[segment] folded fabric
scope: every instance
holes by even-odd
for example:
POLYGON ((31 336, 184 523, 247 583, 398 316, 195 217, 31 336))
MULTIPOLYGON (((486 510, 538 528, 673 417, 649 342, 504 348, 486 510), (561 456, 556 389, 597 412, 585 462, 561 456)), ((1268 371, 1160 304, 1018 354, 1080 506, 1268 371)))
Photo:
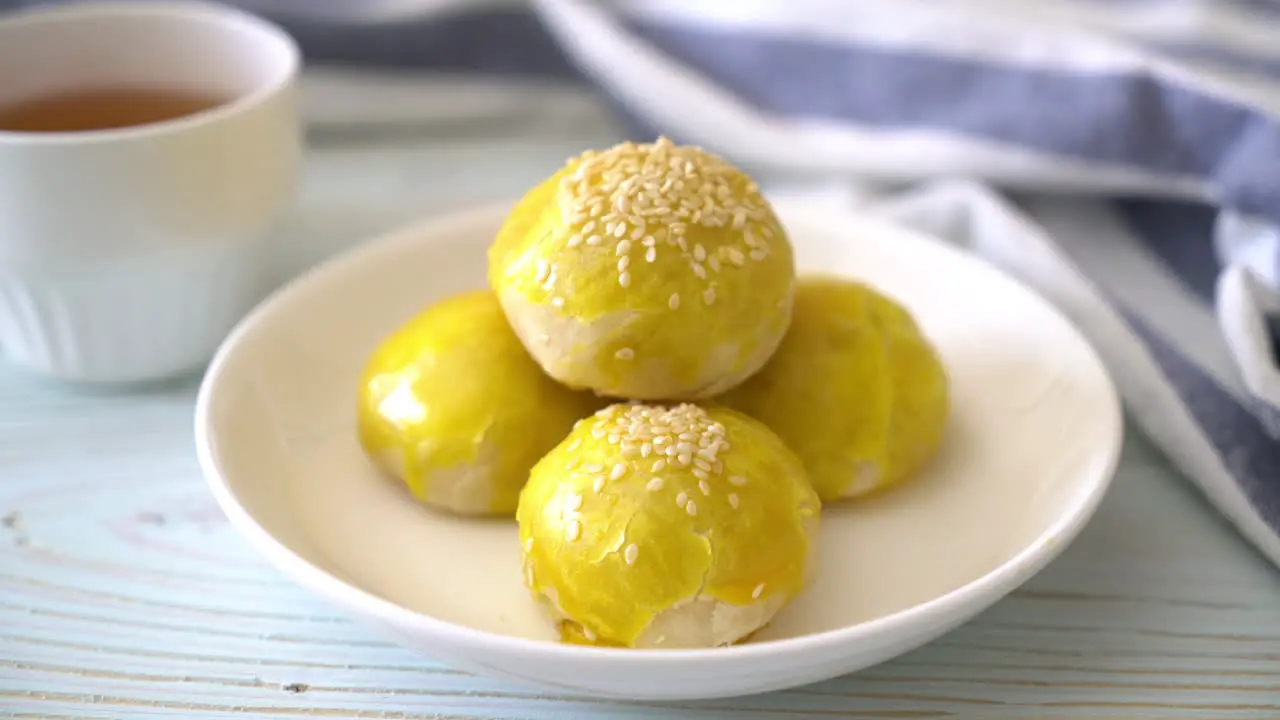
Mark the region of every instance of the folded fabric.
POLYGON ((723 153, 768 177, 799 176, 828 181, 826 199, 853 202, 852 182, 914 186, 866 207, 966 246, 1035 287, 1072 317, 1103 355, 1133 416, 1206 496, 1262 553, 1280 565, 1280 381, 1271 326, 1276 315, 1280 201, 1280 3, 1257 0, 949 0, 740 0, 736 2, 672 0, 240 0, 240 5, 281 21, 299 40, 313 68, 354 72, 360 83, 327 86, 331 93, 363 94, 363 102, 312 106, 317 122, 408 122, 433 113, 526 113, 538 99, 520 86, 550 80, 588 89, 630 118, 640 140, 660 133, 723 153), (444 77, 521 99, 513 104, 464 92, 469 104, 428 102, 419 89, 444 77))

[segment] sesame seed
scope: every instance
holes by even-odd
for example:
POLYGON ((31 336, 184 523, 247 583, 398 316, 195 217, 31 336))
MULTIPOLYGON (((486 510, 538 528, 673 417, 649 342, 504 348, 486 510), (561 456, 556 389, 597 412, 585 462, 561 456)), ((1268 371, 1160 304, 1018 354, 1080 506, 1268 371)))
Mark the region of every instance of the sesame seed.
POLYGON ((536 261, 536 267, 535 282, 541 283, 547 276, 550 270, 548 262, 545 259, 539 258, 536 261))
POLYGON ((569 542, 573 542, 581 538, 582 528, 581 522, 576 519, 571 519, 566 526, 566 538, 569 542))
POLYGON ((647 263, 652 263, 656 261, 656 250, 654 247, 649 247, 645 252, 644 256, 647 263))
POLYGON ((527 538, 524 544, 524 549, 526 553, 531 552, 534 546, 534 538, 530 537, 531 538, 527 538))
POLYGON ((629 287, 631 280, 630 273, 623 271, 619 276, 619 284, 624 288, 629 287))
POLYGON ((655 492, 661 490, 664 486, 664 480, 660 477, 653 477, 646 485, 646 489, 651 492, 655 492))
POLYGON ((685 509, 688 515, 692 516, 696 516, 697 512, 697 508, 696 504, 693 500, 689 500, 685 506, 685 509))
POLYGON ((603 471, 603 465, 596 463, 592 463, 584 466, 583 468, 585 472, 592 473, 598 473, 603 471))
POLYGON ((626 224, 622 222, 619 222, 614 225, 613 235, 618 238, 621 238, 626 232, 627 228, 626 224))
POLYGON ((582 233, 586 234, 591 233, 595 229, 596 225, 596 221, 590 219, 582 228, 582 233))
POLYGON ((627 546, 624 551, 624 559, 627 565, 632 565, 635 563, 638 556, 638 548, 636 544, 632 543, 627 546))
POLYGON ((700 480, 698 484, 700 490, 704 496, 710 496, 711 490, 709 484, 704 480, 700 480))
POLYGON ((692 456, 688 454, 682 454, 677 457, 679 463, 684 466, 688 466, 691 464, 692 456))
POLYGON ((578 247, 583 241, 582 235, 575 234, 569 238, 567 243, 567 247, 571 249, 578 247))
POLYGON ((583 504, 583 497, 576 493, 569 493, 566 500, 566 508, 571 511, 576 511, 580 510, 583 504))
POLYGON ((631 251, 631 242, 624 239, 618 243, 615 254, 620 257, 625 255, 631 251))
POLYGON ((617 480, 624 476, 628 467, 623 463, 616 463, 612 469, 610 475, 610 480, 617 480))
POLYGON ((761 261, 765 259, 768 255, 767 251, 758 249, 752 251, 749 255, 752 260, 757 261, 761 261))
POLYGON ((591 235, 585 241, 588 246, 596 246, 602 243, 602 238, 598 235, 591 235))
POLYGON ((619 272, 625 272, 630 264, 630 256, 624 256, 619 259, 617 263, 617 267, 619 272))
POLYGON ((556 308, 563 308, 565 303, 564 298, 557 296, 551 299, 551 305, 556 308))
POLYGON ((695 261, 692 265, 693 273, 700 279, 706 279, 707 274, 703 265, 695 261))
POLYGON ((610 433, 607 438, 608 442, 615 445, 620 443, 621 439, 621 435, 614 433, 610 433))
POLYGON ((715 288, 708 288, 703 292, 703 296, 705 304, 709 305, 713 304, 716 298, 715 288))
POLYGON ((652 443, 648 442, 643 442, 640 449, 640 454, 642 458, 646 458, 652 453, 653 447, 652 443))
POLYGON ((729 477, 729 481, 731 485, 738 486, 743 486, 747 484, 747 480, 744 476, 735 475, 729 477))
POLYGON ((668 301, 668 305, 671 310, 675 310, 679 308, 680 303, 680 299, 678 293, 673 293, 670 297, 668 301))
POLYGON ((599 427, 597 427, 592 429, 591 433, 594 438, 598 439, 602 438, 607 434, 606 431, 599 427))
POLYGON ((570 452, 575 451, 581 446, 582 442, 581 438, 575 438, 569 445, 566 449, 570 452))
POLYGON ((717 273, 721 271, 721 265, 720 260, 716 257, 713 256, 708 259, 708 265, 712 271, 717 273))
POLYGON ((652 472, 660 472, 665 468, 666 464, 666 460, 660 458, 654 462, 652 468, 652 472))
POLYGON ((688 497, 686 492, 682 491, 677 494, 676 499, 676 504, 680 506, 685 506, 688 502, 688 497))
POLYGON ((694 466, 699 469, 705 471, 710 471, 711 467, 709 462, 701 457, 695 457, 693 461, 694 466))
POLYGON ((730 247, 728 253, 728 257, 731 263, 737 266, 741 266, 745 264, 746 259, 743 253, 735 247, 730 247))
POLYGON ((735 493, 730 493, 728 496, 728 501, 730 505, 733 509, 737 509, 739 506, 739 496, 735 493))
POLYGON ((704 262, 706 259, 706 252, 704 247, 700 244, 695 244, 693 253, 696 261, 700 262, 704 262))
POLYGON ((604 488, 605 484, 605 480, 603 476, 596 476, 593 481, 593 491, 598 494, 604 488))
POLYGON ((754 588, 752 592, 752 599, 758 599, 761 595, 765 588, 765 584, 761 583, 754 588))
POLYGON ((686 454, 691 455, 695 452, 696 448, 689 441, 696 438, 691 437, 689 433, 681 433, 679 437, 682 441, 675 445, 676 452, 682 455, 686 454))
POLYGON ((630 348, 621 348, 615 353, 615 357, 622 360, 632 360, 635 356, 634 350, 630 348))
POLYGON ((700 468, 695 468, 692 472, 694 476, 702 480, 709 478, 709 474, 707 471, 700 468))

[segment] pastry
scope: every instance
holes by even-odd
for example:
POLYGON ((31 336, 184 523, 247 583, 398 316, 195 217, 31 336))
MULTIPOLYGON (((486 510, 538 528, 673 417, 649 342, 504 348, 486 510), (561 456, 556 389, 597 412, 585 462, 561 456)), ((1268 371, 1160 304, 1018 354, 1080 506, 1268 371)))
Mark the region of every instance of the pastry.
POLYGON ((559 385, 540 370, 511 331, 494 294, 488 290, 455 295, 433 305, 392 333, 372 354, 364 369, 358 395, 358 436, 364 451, 382 471, 404 482, 415 497, 422 503, 463 515, 513 515, 530 468, 565 436, 576 422, 604 404, 589 393, 576 392, 559 385))
POLYGON ((565 640, 631 648, 705 648, 737 643, 762 627, 807 586, 815 570, 820 501, 807 480, 800 460, 765 425, 728 408, 618 403, 585 419, 534 467, 517 511, 526 585, 559 625, 565 640))
POLYGON ((909 477, 936 452, 942 440, 949 413, 949 383, 941 360, 910 314, 900 303, 866 284, 837 278, 803 277, 798 284, 792 324, 779 349, 760 372, 718 400, 761 421, 773 429, 802 458, 811 481, 824 502, 860 496, 898 483, 909 477))
POLYGON ((784 229, 755 183, 745 173, 705 150, 660 139, 652 144, 624 143, 602 151, 584 152, 529 192, 513 208, 489 250, 489 277, 514 330, 536 361, 550 375, 568 386, 619 398, 666 401, 706 398, 730 389, 759 369, 775 349, 790 321, 795 271, 792 249, 784 229))

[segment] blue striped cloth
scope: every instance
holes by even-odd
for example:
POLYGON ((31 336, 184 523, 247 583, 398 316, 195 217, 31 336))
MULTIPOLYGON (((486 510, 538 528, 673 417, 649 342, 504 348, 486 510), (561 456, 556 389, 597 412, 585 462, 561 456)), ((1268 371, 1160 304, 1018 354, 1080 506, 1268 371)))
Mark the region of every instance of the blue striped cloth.
POLYGON ((1280 564, 1280 383, 1272 325, 1280 310, 1277 290, 1280 213, 1280 0, 365 0, 239 0, 239 5, 281 21, 298 38, 311 64, 309 107, 314 123, 408 123, 506 113, 519 115, 547 93, 596 98, 626 117, 638 140, 661 134, 714 149, 764 176, 795 179, 771 190, 878 212, 965 246, 1037 288, 1072 317, 1105 357, 1133 417, 1258 551, 1280 564), (477 92, 457 93, 459 79, 477 92))

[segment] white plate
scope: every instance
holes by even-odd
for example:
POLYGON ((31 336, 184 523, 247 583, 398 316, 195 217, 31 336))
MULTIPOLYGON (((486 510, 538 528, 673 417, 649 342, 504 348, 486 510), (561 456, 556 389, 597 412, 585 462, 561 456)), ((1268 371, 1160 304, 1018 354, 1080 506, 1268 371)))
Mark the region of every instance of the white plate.
POLYGON ((824 510, 820 576, 815 586, 746 646, 702 651, 629 651, 560 645, 522 586, 514 521, 466 521, 444 517, 414 504, 405 492, 378 477, 362 455, 354 435, 355 384, 364 359, 380 339, 427 304, 452 292, 484 286, 486 246, 507 210, 504 206, 479 209, 425 223, 331 261, 268 299, 233 333, 214 360, 200 393, 196 417, 197 452, 213 492, 235 526, 283 572, 392 639, 457 666, 566 691, 636 699, 694 699, 755 693, 808 683, 867 667, 925 643, 967 620, 1030 578, 1074 539, 1101 500, 1117 462, 1122 430, 1118 400, 1099 358, 1068 322, 1038 296, 984 264, 936 241, 855 215, 784 206, 777 208, 793 237, 801 270, 822 270, 864 279, 905 301, 938 346, 953 380, 954 416, 942 454, 924 476, 875 500, 824 510))

